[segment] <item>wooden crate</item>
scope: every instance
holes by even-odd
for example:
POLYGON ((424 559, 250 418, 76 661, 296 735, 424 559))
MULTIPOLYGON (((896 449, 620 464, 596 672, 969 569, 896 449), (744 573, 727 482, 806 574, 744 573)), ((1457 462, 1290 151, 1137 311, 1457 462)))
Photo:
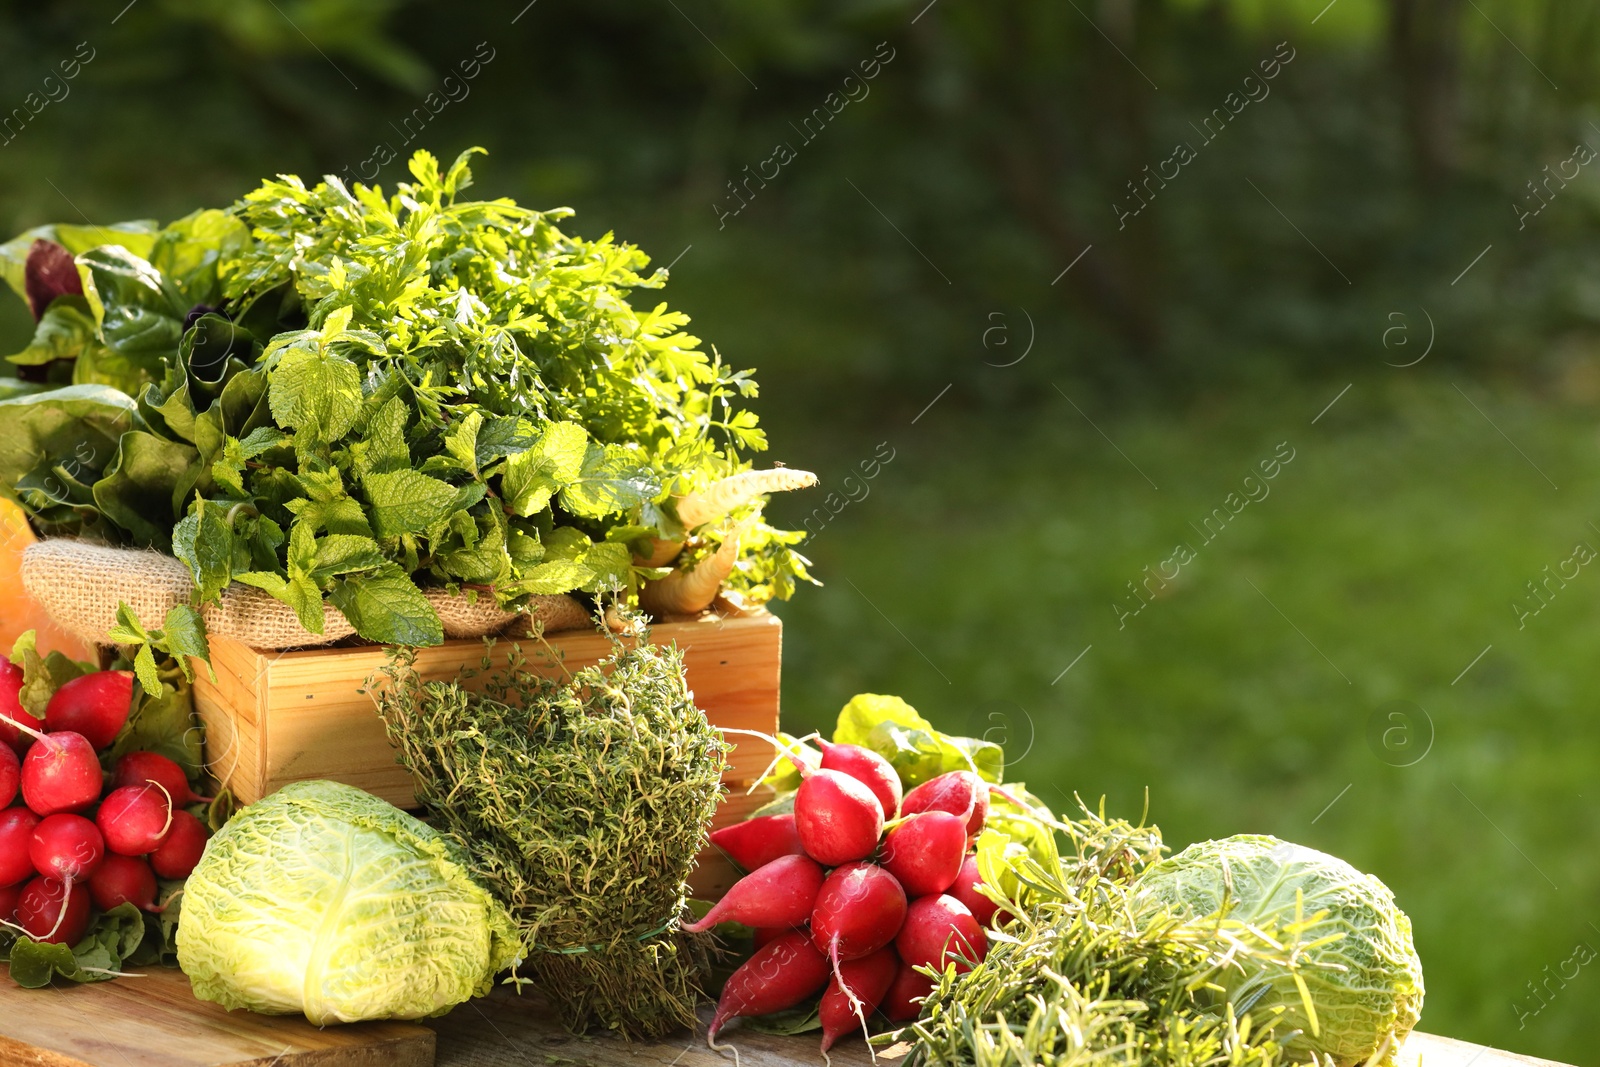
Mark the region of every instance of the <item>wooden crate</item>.
MULTIPOLYGON (((415 807, 412 779, 397 762, 371 697, 361 691, 367 679, 388 661, 381 647, 333 648, 264 653, 222 638, 211 641, 214 684, 200 663, 194 688, 195 704, 206 730, 207 758, 213 772, 242 803, 251 803, 291 782, 310 779, 332 779, 362 788, 402 807, 415 807)), ((697 702, 714 725, 775 734, 778 724, 782 624, 777 616, 759 612, 744 617, 664 624, 652 628, 651 641, 684 649, 687 680, 697 702)), ((743 793, 774 757, 773 746, 754 737, 729 735, 733 748, 724 780, 730 791, 714 822, 715 827, 741 820, 765 799, 762 791, 748 798, 743 793)), ((531 669, 552 676, 593 664, 612 652, 606 636, 585 631, 547 637, 562 663, 537 641, 518 641, 531 669)), ((461 640, 417 651, 416 668, 424 679, 452 679, 462 667, 479 665, 484 651, 481 640, 461 640)), ((719 896, 736 874, 720 855, 706 855, 692 882, 698 895, 719 896)), ((495 655, 502 656, 513 642, 500 641, 495 655)))

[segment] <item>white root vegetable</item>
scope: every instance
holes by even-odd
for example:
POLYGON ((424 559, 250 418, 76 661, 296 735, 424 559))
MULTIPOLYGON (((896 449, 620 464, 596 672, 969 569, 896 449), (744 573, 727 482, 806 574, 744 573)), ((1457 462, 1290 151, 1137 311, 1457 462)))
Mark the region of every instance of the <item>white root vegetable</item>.
POLYGON ((707 487, 679 498, 677 502, 677 515, 684 527, 690 530, 720 519, 762 494, 806 488, 817 484, 818 477, 810 472, 785 468, 767 470, 750 470, 721 479, 707 487))
POLYGON ((716 551, 690 567, 681 567, 663 578, 647 581, 640 590, 640 607, 656 616, 695 614, 708 608, 716 598, 722 583, 731 572, 738 558, 739 542, 745 527, 741 526, 729 534, 716 551))

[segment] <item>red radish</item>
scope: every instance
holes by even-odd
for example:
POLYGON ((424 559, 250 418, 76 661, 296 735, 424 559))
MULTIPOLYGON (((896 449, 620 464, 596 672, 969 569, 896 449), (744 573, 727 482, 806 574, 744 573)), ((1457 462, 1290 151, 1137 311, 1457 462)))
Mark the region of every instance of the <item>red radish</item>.
POLYGON ((21 773, 21 791, 28 807, 41 816, 65 812, 77 812, 89 807, 99 798, 104 780, 93 746, 85 737, 75 732, 64 732, 49 735, 37 734, 37 743, 30 747, 22 762, 21 773))
POLYGON ((745 871, 753 871, 784 855, 799 854, 803 852, 792 812, 778 815, 756 817, 712 832, 709 840, 745 871))
POLYGON ((811 914, 824 879, 824 871, 814 860, 801 854, 780 857, 740 879, 701 920, 683 927, 689 933, 702 932, 721 922, 737 922, 754 927, 794 927, 806 922, 811 914))
POLYGON ((884 820, 881 806, 876 796, 864 783, 839 771, 806 769, 795 798, 794 813, 798 835, 806 853, 824 866, 834 866, 864 859, 874 852, 882 833, 884 820))
POLYGON ((841 964, 835 977, 831 979, 820 1001, 819 1016, 823 1028, 822 1049, 826 1053, 842 1036, 859 1027, 865 1034, 867 1017, 876 1010, 895 978, 900 966, 899 959, 892 948, 886 947, 866 957, 841 964))
POLYGON ((903 798, 900 814, 908 815, 931 810, 938 810, 960 815, 968 815, 967 832, 969 836, 975 835, 982 829, 988 813, 990 788, 982 778, 971 771, 961 770, 940 775, 916 787, 903 798))
POLYGON ((135 751, 125 755, 117 762, 113 778, 112 789, 142 785, 147 781, 160 785, 172 799, 175 807, 186 807, 195 803, 210 803, 214 798, 201 796, 193 792, 186 772, 172 760, 157 753, 145 751, 135 751))
POLYGON ((64 882, 69 886, 88 877, 100 866, 105 854, 105 845, 102 835, 93 822, 81 816, 72 814, 53 814, 42 819, 34 829, 30 843, 30 856, 33 866, 42 876, 64 882))
POLYGON ((947 892, 968 908, 981 927, 989 927, 1000 907, 979 890, 983 883, 978 867, 976 856, 969 855, 965 859, 958 877, 947 892))
POLYGON ((21 706, 19 696, 24 677, 22 669, 0 657, 0 744, 12 749, 16 756, 21 757, 32 742, 31 738, 17 729, 15 723, 22 722, 37 729, 43 729, 43 724, 21 706))
POLYGON ((38 816, 26 808, 12 808, 0 812, 0 887, 20 884, 36 874, 30 855, 32 832, 40 821, 38 816))
POLYGON ((887 993, 881 1002, 880 1007, 886 1017, 892 1022, 903 1022, 915 1019, 921 1014, 921 1003, 933 990, 933 979, 915 970, 910 965, 901 960, 896 976, 887 993))
POLYGON ((788 928, 757 928, 753 934, 753 948, 758 950, 780 937, 790 932, 788 928))
POLYGON ((188 876, 201 859, 209 834, 205 826, 198 818, 181 809, 172 813, 172 827, 160 844, 149 856, 149 862, 156 875, 165 879, 180 879, 188 876))
POLYGON ((142 859, 123 856, 112 853, 105 856, 104 861, 89 879, 89 888, 94 904, 103 911, 108 911, 125 902, 131 902, 143 910, 156 913, 162 910, 155 905, 158 888, 155 876, 147 862, 142 859))
POLYGON ((896 939, 896 946, 903 960, 913 966, 926 966, 941 972, 947 964, 953 964, 959 974, 971 970, 971 962, 980 962, 987 953, 987 944, 981 927, 966 906, 950 895, 922 896, 910 904, 904 923, 896 939))
POLYGON ((881 863, 899 881, 909 896, 916 897, 942 893, 952 886, 960 873, 967 846, 966 813, 954 814, 938 810, 930 810, 911 816, 889 831, 885 839, 881 863))
POLYGON ((111 851, 124 856, 142 856, 153 852, 171 829, 175 815, 170 799, 160 786, 147 783, 114 789, 102 802, 96 817, 96 822, 111 851))
POLYGON ((49 943, 72 945, 82 938, 88 926, 90 907, 89 895, 82 884, 69 885, 53 878, 37 877, 27 884, 20 895, 16 916, 17 923, 34 940, 49 943))
POLYGON ((820 990, 829 979, 828 961, 811 943, 806 934, 800 931, 791 931, 773 941, 757 952, 733 973, 724 986, 707 1035, 708 1045, 716 1049, 715 1036, 729 1020, 737 1017, 765 1015, 795 1006, 820 990))
POLYGON ((10 923, 14 921, 17 907, 23 888, 21 884, 0 888, 0 923, 10 923))
POLYGON ((0 809, 8 808, 15 799, 20 787, 20 761, 17 755, 9 745, 0 744, 0 809))
POLYGON ((69 731, 82 734, 96 750, 109 746, 126 723, 129 716, 134 676, 131 671, 98 671, 69 680, 57 689, 46 706, 45 721, 47 732, 57 733, 69 731))
POLYGON ((818 742, 823 752, 820 768, 840 771, 866 784, 877 798, 886 820, 896 818, 902 796, 902 784, 898 773, 885 758, 868 748, 850 744, 836 744, 819 738, 818 742))
POLYGON ((867 956, 893 941, 907 913, 906 895, 899 882, 881 867, 868 863, 854 863, 834 869, 824 882, 811 917, 812 939, 817 948, 836 960, 852 960, 867 956))

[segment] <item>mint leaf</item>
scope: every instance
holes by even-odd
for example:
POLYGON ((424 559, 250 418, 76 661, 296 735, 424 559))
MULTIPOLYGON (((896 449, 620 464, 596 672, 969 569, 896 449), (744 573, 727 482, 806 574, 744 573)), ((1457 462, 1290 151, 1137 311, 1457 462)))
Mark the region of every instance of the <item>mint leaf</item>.
POLYGON ((300 431, 313 441, 330 443, 343 437, 353 425, 361 406, 360 373, 355 363, 337 354, 304 347, 291 347, 286 350, 271 376, 269 403, 272 416, 280 426, 300 431))
POLYGON ((385 565, 386 558, 375 541, 367 537, 335 534, 319 538, 316 542, 316 552, 312 575, 319 585, 328 579, 338 575, 375 569, 385 565))
POLYGON ((204 603, 215 601, 231 581, 234 552, 232 532, 221 507, 201 498, 196 503, 195 510, 179 522, 173 530, 173 554, 188 567, 195 582, 198 601, 204 603))
POLYGON ((161 693, 162 683, 150 644, 140 644, 134 659, 134 671, 141 686, 146 693, 161 693))
POLYGON ((361 483, 369 504, 368 512, 375 535, 380 538, 391 538, 406 534, 421 533, 449 515, 457 496, 457 490, 448 483, 412 470, 402 470, 389 473, 367 475, 361 483))
POLYGON ((373 416, 368 425, 364 451, 364 473, 385 473, 410 468, 411 457, 405 438, 405 430, 408 413, 407 407, 399 397, 394 397, 383 404, 373 416))
POLYGON ((308 576, 298 576, 292 579, 286 579, 281 575, 270 572, 244 572, 234 576, 237 581, 261 589, 292 608, 301 624, 309 633, 322 634, 324 627, 324 617, 321 591, 308 576))
POLYGON ((648 468, 637 461, 630 451, 619 446, 603 446, 591 444, 586 453, 580 474, 561 492, 561 503, 566 509, 583 518, 600 519, 635 507, 654 497, 660 489, 648 468))
MULTIPOLYGON (((189 660, 194 657, 206 662, 209 670, 209 647, 203 619, 194 607, 179 604, 169 609, 164 621, 161 643, 165 650, 175 658, 186 679, 193 681, 193 670, 189 660)), ((211 676, 215 681, 215 672, 211 671, 211 676)))
POLYGON ((412 646, 438 645, 443 639, 442 626, 435 611, 412 581, 398 566, 392 564, 373 574, 337 579, 329 591, 329 599, 363 638, 379 643, 412 646))
POLYGON ((514 514, 526 517, 544 510, 553 495, 574 481, 582 472, 588 445, 588 436, 581 426, 571 423, 556 423, 547 428, 533 447, 509 457, 502 479, 502 494, 514 514))
POLYGON ((475 476, 478 474, 477 451, 477 436, 483 424, 483 418, 480 412, 473 411, 457 424, 453 430, 445 435, 444 444, 447 453, 457 461, 463 470, 475 476))
POLYGON ((589 568, 574 560, 557 560, 541 564, 523 572, 515 587, 522 593, 550 595, 570 592, 583 586, 593 578, 594 574, 589 568))

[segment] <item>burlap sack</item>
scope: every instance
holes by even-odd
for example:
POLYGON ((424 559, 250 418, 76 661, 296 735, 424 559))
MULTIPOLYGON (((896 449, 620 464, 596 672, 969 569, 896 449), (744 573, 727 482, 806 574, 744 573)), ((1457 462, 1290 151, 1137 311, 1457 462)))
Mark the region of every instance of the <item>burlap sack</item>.
MULTIPOLYGON (((51 539, 29 546, 23 554, 21 571, 24 587, 59 626, 94 643, 111 643, 107 632, 116 625, 118 603, 127 603, 147 630, 160 627, 172 606, 190 601, 194 589, 188 569, 178 559, 153 551, 122 549, 67 539, 51 539)), ((328 645, 353 635, 355 630, 333 605, 324 602, 323 633, 307 632, 291 608, 258 589, 235 582, 223 592, 220 602, 201 608, 209 636, 232 638, 254 649, 272 650, 328 645)), ((506 612, 488 596, 454 595, 432 588, 425 595, 438 614, 448 638, 475 638, 515 629, 524 632, 540 621, 548 633, 592 624, 585 607, 569 595, 535 597, 527 613, 506 612)))

